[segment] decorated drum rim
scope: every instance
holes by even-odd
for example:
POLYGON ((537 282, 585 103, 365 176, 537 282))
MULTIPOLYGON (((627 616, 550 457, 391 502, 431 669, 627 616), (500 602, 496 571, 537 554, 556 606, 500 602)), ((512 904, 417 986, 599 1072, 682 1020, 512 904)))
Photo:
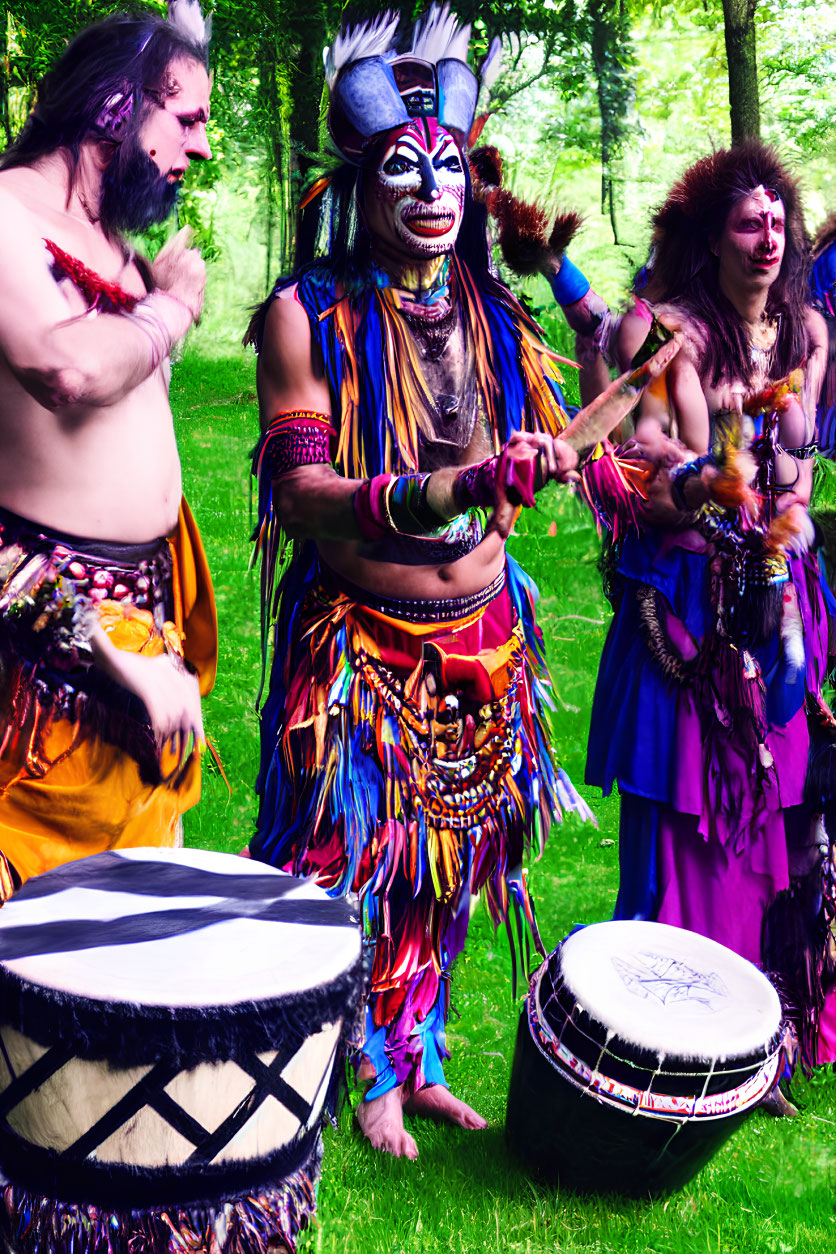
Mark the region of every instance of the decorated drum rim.
POLYGON ((124 1067, 159 1062, 175 1062, 183 1069, 218 1059, 221 1046, 224 1059, 234 1060, 246 1053, 268 1051, 277 1036, 294 1032, 301 1026, 309 1033, 341 1020, 349 1020, 358 1010, 362 1000, 363 964, 362 955, 338 981, 279 1000, 244 1002, 233 1008, 224 1005, 196 1010, 126 1003, 110 1005, 77 997, 67 998, 23 981, 0 968, 0 1034, 6 1025, 45 1046, 60 1038, 74 1040, 87 1059, 99 1060, 117 1057, 124 1067), (212 1026, 223 1022, 221 1035, 212 1026))
POLYGON ((783 1015, 779 995, 766 975, 750 961, 714 939, 693 931, 654 920, 611 920, 575 928, 558 946, 548 961, 558 997, 564 991, 571 1000, 573 1021, 584 1022, 594 1040, 602 1032, 617 1034, 629 1058, 635 1054, 637 1063, 661 1053, 699 1064, 719 1058, 764 1060, 780 1033, 783 1015))
MULTIPOLYGON (((765 1061, 741 1084, 723 1092, 694 1097, 679 1097, 675 1095, 654 1093, 650 1089, 642 1090, 609 1078, 587 1064, 564 1045, 550 1029, 542 1014, 540 1002, 540 984, 548 966, 548 959, 532 977, 530 990, 526 1000, 526 1018, 533 1042, 551 1065, 574 1087, 601 1102, 625 1113, 678 1121, 709 1121, 745 1113, 761 1102, 774 1086, 780 1065, 781 1045, 774 1040, 766 1047, 765 1061)), ((714 1072, 713 1066, 705 1072, 707 1084, 714 1072)))

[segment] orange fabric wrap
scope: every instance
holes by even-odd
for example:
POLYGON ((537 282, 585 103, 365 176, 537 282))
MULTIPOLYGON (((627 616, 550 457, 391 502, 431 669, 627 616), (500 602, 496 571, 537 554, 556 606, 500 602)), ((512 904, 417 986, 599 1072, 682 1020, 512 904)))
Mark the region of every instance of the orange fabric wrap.
POLYGON ((218 656, 218 629, 215 599, 206 555, 195 519, 184 497, 181 502, 177 526, 170 540, 174 564, 176 625, 184 637, 184 651, 186 659, 197 671, 201 695, 205 696, 212 690, 216 676, 218 656))
MULTIPOLYGON (((41 779, 20 778, 0 801, 0 848, 22 881, 63 863, 116 848, 154 845, 174 848, 179 842, 179 819, 184 811, 196 804, 200 796, 200 764, 194 754, 176 788, 169 785, 153 787, 141 782, 135 760, 121 750, 93 738, 82 740, 41 779)), ((69 748, 76 730, 66 719, 54 722, 46 745, 51 757, 69 748)), ((19 769, 27 737, 21 736, 19 748, 0 761, 0 789, 11 781, 19 769)))
MULTIPOLYGON (((79 736, 77 726, 65 719, 55 719, 46 736, 45 757, 53 763, 41 778, 31 778, 25 768, 27 747, 34 729, 36 715, 15 735, 0 763, 0 850, 22 881, 63 863, 116 848, 147 846, 175 847, 180 841, 180 817, 200 799, 200 760, 195 753, 180 773, 170 749, 164 750, 161 767, 170 782, 155 787, 142 782, 135 760, 126 752, 91 736, 79 736)), ((217 616, 206 556, 193 515, 183 499, 175 531, 169 539, 174 563, 175 625, 184 638, 184 655, 197 671, 202 695, 213 687, 217 665, 217 616)), ((115 616, 111 638, 118 647, 154 654, 158 649, 139 649, 148 632, 143 630, 143 610, 115 616)))

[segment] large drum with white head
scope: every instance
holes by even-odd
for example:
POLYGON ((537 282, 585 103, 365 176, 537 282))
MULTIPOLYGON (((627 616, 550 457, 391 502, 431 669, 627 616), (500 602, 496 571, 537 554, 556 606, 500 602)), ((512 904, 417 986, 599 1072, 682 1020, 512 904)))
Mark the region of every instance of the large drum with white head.
POLYGON ((506 1129, 510 1146, 541 1176, 581 1190, 654 1194, 680 1187, 698 1171, 775 1085, 780 1061, 781 1006, 772 984, 750 963, 714 941, 685 930, 653 922, 617 921, 589 926, 570 935, 535 973, 520 1022, 509 1093, 506 1129))
POLYGON ((242 858, 196 850, 133 849, 85 858, 31 880, 0 911, 0 1172, 5 1179, 0 1213, 13 1254, 167 1253, 240 1254, 295 1247, 296 1235, 313 1210, 321 1150, 321 1119, 348 1022, 354 1018, 363 994, 359 922, 349 902, 331 899, 314 885, 242 858))

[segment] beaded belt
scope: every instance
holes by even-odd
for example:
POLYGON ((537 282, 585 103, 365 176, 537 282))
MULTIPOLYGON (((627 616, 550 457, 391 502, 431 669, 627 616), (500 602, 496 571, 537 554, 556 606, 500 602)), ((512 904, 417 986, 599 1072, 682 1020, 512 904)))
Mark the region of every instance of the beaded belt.
POLYGON ((483 609, 502 593, 506 584, 506 574, 504 569, 489 585, 475 593, 455 598, 415 599, 404 599, 379 596, 350 582, 323 565, 322 570, 322 584, 328 592, 342 593, 362 607, 394 618, 416 623, 441 623, 452 622, 469 616, 483 609))

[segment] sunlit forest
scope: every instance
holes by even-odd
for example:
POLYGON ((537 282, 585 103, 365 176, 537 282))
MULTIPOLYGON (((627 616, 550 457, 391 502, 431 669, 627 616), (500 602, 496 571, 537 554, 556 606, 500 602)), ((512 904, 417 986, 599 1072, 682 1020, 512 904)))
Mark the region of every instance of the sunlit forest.
MULTIPOLYGON (((467 0, 455 7, 461 18, 473 22, 473 56, 478 60, 496 34, 505 38, 505 70, 492 90, 483 138, 501 149, 511 181, 519 191, 583 213, 585 228, 573 245, 573 256, 611 303, 621 301, 647 247, 649 211, 688 162, 737 135, 756 133, 777 145, 802 177, 808 224, 813 229, 836 203, 836 92, 836 10, 829 4, 805 0, 548 0, 506 4, 496 0, 467 0)), ((304 187, 330 160, 321 51, 343 18, 343 7, 332 0, 220 0, 213 9, 213 160, 190 171, 179 219, 192 224, 210 265, 210 295, 199 344, 211 352, 239 341, 244 309, 260 297, 291 261, 296 207, 304 187)), ((107 0, 13 0, 0 8, 0 120, 9 141, 32 105, 37 79, 79 26, 120 6, 107 0)), ((357 17, 380 9, 366 1, 346 10, 357 17)), ((409 20, 421 6, 391 4, 409 20)))
MULTIPOLYGON (((572 257, 614 308, 626 298, 634 274, 646 259, 651 211, 685 167, 711 149, 752 134, 775 144, 801 180, 809 233, 836 207, 836 5, 818 0, 464 0, 454 8, 473 28, 472 54, 477 62, 495 35, 503 36, 505 69, 487 101, 483 140, 500 148, 509 185, 528 199, 581 213, 585 222, 570 246, 572 257)), ((832 1254, 836 1249, 836 1079, 828 1068, 792 1083, 801 1118, 777 1120, 757 1112, 685 1189, 654 1201, 575 1196, 533 1180, 511 1157, 504 1140, 505 1107, 520 997, 512 998, 507 943, 478 908, 453 981, 448 1078, 454 1090, 488 1119, 490 1128, 477 1134, 411 1122, 421 1155, 415 1164, 374 1153, 356 1132, 349 1103, 337 1128, 328 1129, 317 1223, 300 1241, 299 1254, 623 1254, 832 1254)), ((250 309, 292 265, 296 209, 306 186, 335 159, 328 141, 322 51, 346 15, 337 0, 217 0, 213 8, 211 161, 192 166, 178 207, 179 225, 190 224, 209 265, 205 314, 173 367, 171 394, 186 490, 203 533, 216 588, 220 625, 220 666, 216 689, 205 705, 206 727, 224 770, 206 759, 203 801, 186 819, 186 843, 237 853, 252 835, 259 734, 254 702, 260 679, 259 578, 249 569, 253 520, 248 456, 258 435, 254 358, 240 345, 250 309)), ((551 486, 521 520, 509 547, 540 585, 540 613, 554 685, 553 738, 557 754, 576 784, 583 781, 589 715, 598 662, 611 614, 601 589, 596 528, 568 488, 551 486)), ((582 787, 598 826, 570 819, 553 830, 544 855, 530 870, 541 932, 550 949, 576 925, 611 917, 618 879, 618 801, 582 787)), ((109 0, 7 0, 0 15, 0 125, 10 142, 32 106, 37 81, 79 26, 123 6, 109 0)), ((557 350, 571 356, 574 346, 543 279, 515 280, 557 350)), ((173 220, 138 243, 151 254, 178 224, 173 220)), ((577 372, 566 368, 566 399, 577 400, 577 372)), ((418 7, 392 4, 410 23, 418 7)), ((349 10, 358 17, 378 10, 367 2, 349 10)))

